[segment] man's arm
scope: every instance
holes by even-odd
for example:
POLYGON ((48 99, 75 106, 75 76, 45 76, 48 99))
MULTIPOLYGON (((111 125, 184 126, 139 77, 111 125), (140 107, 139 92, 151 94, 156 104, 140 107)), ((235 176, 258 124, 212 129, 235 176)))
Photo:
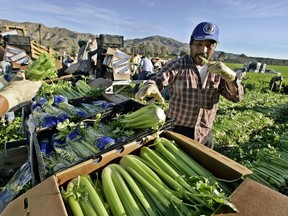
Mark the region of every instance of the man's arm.
POLYGON ((12 108, 24 102, 29 101, 34 97, 35 97, 37 92, 41 86, 42 85, 42 81, 34 81, 26 80, 25 77, 25 73, 20 71, 8 85, 1 89, 0 94, 0 99, 1 99, 0 103, 1 107, 0 109, 2 115, 2 112, 6 112, 12 108))
POLYGON ((9 108, 9 104, 6 98, 0 95, 0 116, 4 115, 8 110, 9 108))
POLYGON ((226 80, 227 86, 229 90, 232 94, 237 94, 238 92, 238 88, 235 82, 236 81, 227 81, 226 80))

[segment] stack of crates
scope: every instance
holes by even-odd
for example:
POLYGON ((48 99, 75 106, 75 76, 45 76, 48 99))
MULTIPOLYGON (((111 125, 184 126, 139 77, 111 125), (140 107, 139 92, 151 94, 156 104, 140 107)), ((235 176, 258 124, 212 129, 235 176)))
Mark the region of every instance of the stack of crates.
POLYGON ((31 56, 31 52, 30 37, 28 36, 10 35, 7 35, 3 37, 5 38, 4 39, 5 47, 8 45, 19 48, 25 51, 27 55, 31 56))

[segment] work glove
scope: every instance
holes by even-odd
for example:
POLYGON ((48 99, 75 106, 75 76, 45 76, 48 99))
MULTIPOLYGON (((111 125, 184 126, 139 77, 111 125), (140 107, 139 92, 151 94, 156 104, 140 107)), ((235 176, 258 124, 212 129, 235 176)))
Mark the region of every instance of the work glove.
POLYGON ((1 89, 0 94, 2 96, 6 98, 8 102, 9 106, 9 110, 15 106, 22 103, 30 100, 34 97, 41 86, 42 85, 42 81, 30 81, 25 79, 25 73, 23 72, 19 72, 14 78, 13 80, 9 82, 7 86, 1 89))
POLYGON ((148 84, 146 85, 145 85, 141 88, 140 89, 135 95, 135 99, 139 101, 143 100, 146 97, 151 97, 158 101, 160 102, 158 103, 164 104, 165 101, 156 85, 154 84, 148 84))
POLYGON ((4 77, 0 75, 0 92, 2 88, 8 85, 8 83, 4 78, 4 77))
POLYGON ((236 73, 228 67, 223 63, 218 61, 214 61, 216 62, 210 62, 207 64, 209 72, 212 73, 216 73, 220 74, 223 79, 228 82, 235 80, 236 76, 236 73))

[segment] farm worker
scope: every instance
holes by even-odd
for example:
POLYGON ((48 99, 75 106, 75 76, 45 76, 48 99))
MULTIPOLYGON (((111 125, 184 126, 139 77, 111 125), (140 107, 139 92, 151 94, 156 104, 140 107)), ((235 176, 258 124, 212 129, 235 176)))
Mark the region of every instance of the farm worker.
POLYGON ((236 73, 229 68, 223 63, 219 61, 211 61, 212 56, 218 43, 219 28, 214 23, 208 22, 202 22, 197 25, 193 31, 190 40, 190 55, 186 55, 166 63, 158 73, 147 81, 143 87, 136 93, 135 98, 142 101, 145 97, 153 97, 161 103, 165 102, 160 92, 167 86, 169 86, 169 106, 167 110, 167 116, 173 119, 175 126, 173 131, 182 134, 195 140, 213 149, 213 141, 212 126, 217 112, 220 95, 233 102, 240 102, 244 95, 244 89, 240 81, 236 78, 236 73), (201 57, 205 57, 209 62, 206 63, 201 57))
MULTIPOLYGON (((96 37, 92 37, 86 44, 84 42, 82 46, 80 49, 79 48, 77 59, 78 64, 79 62, 79 68, 78 66, 77 70, 81 71, 90 76, 89 78, 94 79, 95 79, 95 66, 97 62, 97 56, 98 48, 97 39, 96 37)), ((79 47, 81 45, 80 43, 79 47)))
MULTIPOLYGON (((138 77, 138 80, 147 80, 151 77, 154 72, 154 67, 151 60, 147 57, 146 56, 142 56, 140 62, 140 73, 138 77)), ((140 84, 136 84, 134 88, 134 93, 136 93, 139 89, 140 84)))
POLYGON ((137 79, 139 74, 138 70, 139 70, 140 59, 139 58, 137 54, 134 54, 131 59, 130 62, 131 74, 133 79, 137 79))
POLYGON ((41 86, 42 85, 42 81, 30 81, 25 79, 24 72, 19 72, 9 83, 5 83, 5 87, 3 82, 0 83, 0 117, 4 114, 9 110, 14 107, 20 104, 28 101, 35 97, 37 92, 41 86))
MULTIPOLYGON (((13 76, 15 76, 15 74, 13 72, 12 67, 10 63, 11 62, 5 61, 1 61, 0 64, 0 75, 3 82, 4 83, 6 83, 12 80, 13 76)), ((15 116, 14 111, 10 112, 6 112, 5 115, 1 116, 1 121, 4 126, 6 122, 7 123, 9 124, 13 122, 15 118, 15 116)))
POLYGON ((272 79, 270 81, 270 90, 274 92, 276 92, 278 88, 278 90, 281 90, 282 89, 283 77, 282 78, 281 73, 280 73, 276 76, 272 77, 272 79))

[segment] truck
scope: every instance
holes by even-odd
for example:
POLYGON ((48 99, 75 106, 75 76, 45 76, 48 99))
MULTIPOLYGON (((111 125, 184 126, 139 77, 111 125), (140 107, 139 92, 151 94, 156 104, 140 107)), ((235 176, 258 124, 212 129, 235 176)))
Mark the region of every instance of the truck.
POLYGON ((266 63, 256 62, 246 62, 243 64, 243 68, 248 72, 264 73, 266 68, 266 63))

